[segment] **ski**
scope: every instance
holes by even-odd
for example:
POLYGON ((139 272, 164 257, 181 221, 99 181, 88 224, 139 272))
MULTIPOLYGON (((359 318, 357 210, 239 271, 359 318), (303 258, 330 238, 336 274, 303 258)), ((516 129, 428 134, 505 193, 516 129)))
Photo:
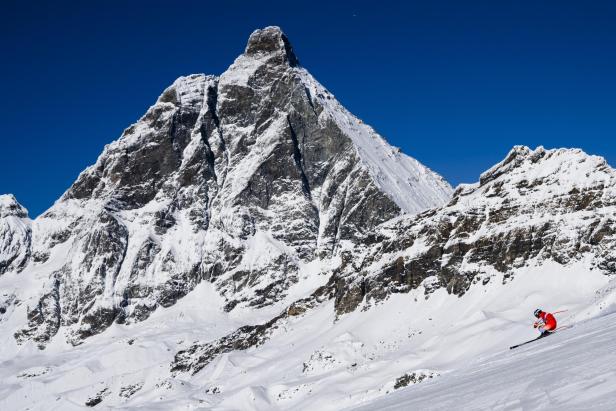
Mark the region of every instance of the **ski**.
POLYGON ((537 338, 518 344, 510 347, 508 348, 513 349, 519 347, 532 342, 548 336, 560 331, 571 328, 574 326, 572 325, 566 325, 564 326, 560 326, 554 330, 547 333, 549 334, 546 335, 537 337, 537 338))
POLYGON ((534 339, 509 347, 510 349, 514 349, 532 342, 537 341, 537 340, 542 338, 541 336, 534 339))
POLYGON ((538 340, 546 337, 553 334, 553 333, 557 331, 552 331, 554 332, 550 332, 544 335, 540 335, 540 336, 534 339, 518 344, 510 347, 510 349, 513 349, 527 344, 538 340))

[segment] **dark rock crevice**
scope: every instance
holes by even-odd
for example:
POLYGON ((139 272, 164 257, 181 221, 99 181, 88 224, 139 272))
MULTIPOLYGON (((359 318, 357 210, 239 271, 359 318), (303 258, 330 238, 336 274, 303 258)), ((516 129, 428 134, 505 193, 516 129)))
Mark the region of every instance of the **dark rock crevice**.
POLYGON ((289 114, 287 117, 287 121, 290 133, 291 140, 293 145, 293 156, 295 164, 299 173, 301 177, 303 191, 307 198, 312 202, 312 197, 310 185, 304 169, 302 154, 296 132, 291 121, 291 117, 289 114))

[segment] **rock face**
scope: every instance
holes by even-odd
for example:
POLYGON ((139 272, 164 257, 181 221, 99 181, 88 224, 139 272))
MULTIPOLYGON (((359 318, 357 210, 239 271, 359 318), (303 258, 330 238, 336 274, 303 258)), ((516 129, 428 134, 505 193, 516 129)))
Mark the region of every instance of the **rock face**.
POLYGON ((27 210, 18 203, 13 195, 0 195, 0 275, 10 271, 22 271, 27 263, 31 253, 31 228, 27 210))
POLYGON ((347 244, 357 244, 377 225, 405 213, 414 214, 443 204, 451 198, 452 189, 441 177, 386 143, 376 132, 349 113, 300 65, 286 36, 276 26, 253 32, 244 53, 220 76, 193 75, 177 79, 139 121, 125 130, 118 140, 107 146, 94 165, 86 169, 53 207, 34 222, 31 265, 48 273, 35 304, 28 305, 27 326, 15 334, 20 342, 31 339, 43 345, 65 326, 69 340, 76 345, 113 324, 145 320, 158 306, 168 307, 191 291, 200 281, 212 281, 228 302, 227 311, 239 305, 262 307, 284 298, 289 287, 297 282, 298 267, 313 260, 334 258, 347 244))

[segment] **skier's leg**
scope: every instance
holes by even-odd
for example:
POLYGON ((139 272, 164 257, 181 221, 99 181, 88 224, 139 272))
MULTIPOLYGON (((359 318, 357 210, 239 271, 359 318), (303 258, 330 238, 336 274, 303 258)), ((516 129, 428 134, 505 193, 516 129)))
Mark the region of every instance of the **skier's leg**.
POLYGON ((543 338, 548 336, 551 334, 551 330, 544 326, 540 326, 538 329, 540 333, 540 336, 537 338, 543 338))
POLYGON ((549 326, 543 325, 545 326, 540 327, 541 333, 542 333, 541 336, 542 338, 548 336, 554 332, 554 328, 549 326))

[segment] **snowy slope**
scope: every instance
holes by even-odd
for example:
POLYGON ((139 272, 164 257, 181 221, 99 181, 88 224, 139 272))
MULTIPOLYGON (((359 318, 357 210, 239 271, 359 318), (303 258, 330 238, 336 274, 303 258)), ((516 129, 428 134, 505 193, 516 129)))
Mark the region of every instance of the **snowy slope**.
MULTIPOLYGON (((42 352, 28 344, 8 357, 5 344, 11 336, 3 336, 3 359, 0 369, 0 409, 77 410, 100 393, 104 401, 98 409, 182 409, 251 410, 287 409, 300 410, 337 410, 391 394, 398 379, 408 373, 429 373, 442 392, 453 378, 454 386, 469 373, 480 373, 473 364, 486 362, 493 373, 506 374, 512 358, 506 348, 513 343, 531 338, 537 333, 530 327, 532 310, 540 305, 547 309, 568 309, 568 313, 558 316, 562 324, 574 325, 575 318, 599 307, 604 298, 595 299, 595 290, 614 288, 602 274, 586 272, 580 265, 563 269, 557 264, 523 271, 507 287, 494 282, 484 288, 476 287, 460 298, 440 289, 425 301, 422 288, 407 294, 399 294, 366 312, 357 311, 335 320, 330 302, 304 314, 284 320, 269 341, 259 347, 222 354, 195 376, 183 373, 173 376, 168 367, 176 350, 196 340, 216 340, 249 320, 253 324, 267 321, 268 313, 247 311, 226 313, 223 309, 224 302, 210 285, 202 284, 192 293, 172 307, 156 311, 149 320, 128 327, 116 325, 76 349, 58 338, 42 352)), ((530 351, 520 350, 517 354, 527 361, 519 369, 531 369, 538 359, 525 357, 530 351)), ((608 346, 594 352, 610 365, 608 346)), ((571 346, 571 357, 585 355, 571 346)), ((551 342, 561 344, 556 337, 541 347, 548 350, 551 342)), ((603 306, 602 313, 614 310, 616 306, 603 306)), ((417 385, 431 387, 430 378, 417 385)), ((437 405, 433 394, 424 397, 437 405)), ((406 389, 414 399, 415 387, 406 389)), ((488 401, 505 398, 494 394, 488 401)), ((517 382, 523 390, 528 382, 517 382)), ((547 378, 553 379, 554 372, 547 372, 547 378)))
POLYGON ((396 295, 366 312, 358 310, 334 321, 329 304, 300 319, 291 319, 280 324, 270 340, 258 348, 226 354, 209 365, 191 379, 201 386, 206 381, 219 387, 222 393, 204 398, 221 409, 233 409, 241 404, 248 409, 338 409, 393 392, 396 380, 408 373, 424 372, 445 374, 460 367, 477 356, 500 352, 514 341, 532 338, 536 333, 531 326, 533 309, 547 301, 556 308, 568 309, 569 315, 585 310, 595 291, 609 280, 605 276, 588 273, 580 266, 564 269, 555 265, 521 271, 514 281, 505 286, 495 282, 485 287, 476 287, 459 299, 441 289, 425 301, 423 287, 408 294, 396 295), (225 373, 210 381, 211 376, 223 359, 234 366, 225 366, 225 373))
POLYGON ((613 357, 616 350, 616 312, 596 319, 582 323, 549 337, 511 351, 506 349, 496 354, 480 357, 437 379, 404 389, 389 396, 369 403, 363 406, 350 408, 358 411, 381 410, 445 410, 458 409, 462 403, 465 410, 526 410, 541 409, 566 410, 613 410, 616 406, 616 370, 613 357))

